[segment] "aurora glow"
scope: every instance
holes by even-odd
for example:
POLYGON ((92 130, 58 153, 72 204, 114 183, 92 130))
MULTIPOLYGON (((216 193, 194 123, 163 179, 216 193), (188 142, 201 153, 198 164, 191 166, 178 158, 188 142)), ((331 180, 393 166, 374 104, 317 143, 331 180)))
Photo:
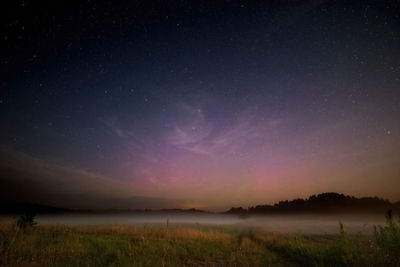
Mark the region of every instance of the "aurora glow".
POLYGON ((349 1, 344 3, 328 1, 301 1, 288 3, 267 1, 171 1, 168 6, 160 2, 126 4, 113 1, 106 4, 82 3, 78 5, 43 4, 28 1, 16 2, 3 21, 1 60, 0 120, 1 178, 10 198, 24 196, 54 205, 88 207, 97 206, 146 208, 180 207, 219 210, 232 206, 248 206, 332 191, 358 196, 375 195, 397 201, 400 197, 400 28, 399 7, 389 1, 349 1))

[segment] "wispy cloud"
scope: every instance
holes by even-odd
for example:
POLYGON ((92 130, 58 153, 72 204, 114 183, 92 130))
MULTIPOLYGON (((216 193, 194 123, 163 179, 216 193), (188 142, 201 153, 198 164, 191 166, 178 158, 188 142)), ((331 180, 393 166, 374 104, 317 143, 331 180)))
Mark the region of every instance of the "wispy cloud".
POLYGON ((239 114, 230 126, 212 125, 206 119, 199 108, 196 113, 193 107, 185 106, 185 109, 192 113, 192 119, 188 122, 176 126, 173 131, 169 133, 167 140, 168 144, 175 146, 180 149, 195 153, 212 156, 233 153, 244 145, 250 140, 260 137, 264 133, 267 128, 275 127, 281 124, 281 120, 270 120, 265 123, 258 118, 255 110, 251 109, 246 110, 239 114))
POLYGON ((136 155, 138 151, 144 152, 143 151, 145 150, 146 146, 146 140, 143 140, 143 137, 139 138, 136 134, 125 126, 124 128, 123 124, 116 118, 107 118, 105 119, 100 119, 100 122, 106 127, 107 131, 112 133, 115 136, 123 140, 123 143, 124 147, 131 149, 130 150, 135 152, 136 155))
MULTIPOLYGON (((167 144, 173 145, 182 149, 192 151, 196 151, 197 145, 207 139, 210 134, 212 129, 210 124, 206 121, 203 113, 201 109, 189 105, 181 102, 177 102, 176 106, 180 111, 184 113, 186 118, 185 122, 179 124, 175 126, 172 132, 168 134, 167 139, 167 144)), ((199 149, 197 152, 202 153, 199 149)))
POLYGON ((122 129, 122 128, 119 124, 118 120, 117 120, 113 118, 108 118, 106 119, 101 119, 100 121, 110 130, 116 135, 124 138, 128 136, 129 134, 129 133, 122 129))

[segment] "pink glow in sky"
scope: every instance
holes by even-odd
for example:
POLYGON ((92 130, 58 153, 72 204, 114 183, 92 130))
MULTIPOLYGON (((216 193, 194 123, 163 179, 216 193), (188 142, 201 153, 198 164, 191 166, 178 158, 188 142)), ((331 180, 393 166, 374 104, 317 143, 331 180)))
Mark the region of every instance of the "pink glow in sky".
POLYGON ((386 1, 172 1, 167 5, 152 1, 139 1, 140 5, 118 4, 114 2, 46 5, 31 1, 28 8, 15 1, 16 9, 5 12, 3 42, 5 47, 0 50, 0 126, 0 201, 20 200, 67 207, 128 208, 197 208, 213 210, 223 210, 232 206, 250 206, 334 191, 355 196, 377 196, 394 201, 400 200, 400 23, 397 6, 386 1))

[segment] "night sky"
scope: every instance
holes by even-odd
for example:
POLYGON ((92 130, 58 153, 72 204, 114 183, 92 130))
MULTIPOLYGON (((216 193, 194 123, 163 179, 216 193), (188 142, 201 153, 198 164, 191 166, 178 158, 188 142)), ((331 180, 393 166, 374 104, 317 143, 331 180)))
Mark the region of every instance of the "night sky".
POLYGON ((333 191, 358 196, 378 196, 394 201, 400 200, 400 5, 394 1, 111 1, 104 3, 93 1, 63 4, 58 1, 26 1, 1 2, 0 99, 0 189, 3 200, 38 202, 62 207, 117 208, 194 208, 218 210, 233 206, 249 206, 333 191))

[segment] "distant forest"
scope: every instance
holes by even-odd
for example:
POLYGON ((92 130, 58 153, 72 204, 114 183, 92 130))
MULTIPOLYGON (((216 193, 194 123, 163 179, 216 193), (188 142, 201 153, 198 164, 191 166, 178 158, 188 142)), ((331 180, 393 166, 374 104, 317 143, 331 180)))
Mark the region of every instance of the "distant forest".
MULTIPOLYGON (((298 199, 281 201, 273 205, 259 205, 252 207, 245 208, 241 207, 233 207, 222 214, 236 214, 244 217, 252 215, 263 214, 296 214, 319 213, 385 213, 390 210, 400 214, 400 201, 393 203, 381 198, 375 197, 366 197, 360 198, 332 192, 309 196, 309 199, 298 199)), ((34 203, 18 203, 0 202, 0 214, 16 214, 23 213, 27 211, 32 211, 36 213, 90 213, 94 212, 109 213, 131 212, 138 213, 147 213, 151 212, 166 213, 209 213, 206 211, 195 209, 162 209, 158 210, 144 209, 98 209, 94 210, 84 209, 70 209, 55 207, 34 203)))
POLYGON ((318 213, 381 213, 390 210, 400 212, 400 201, 393 203, 381 198, 375 197, 366 197, 360 198, 332 192, 329 192, 311 196, 307 199, 298 199, 281 201, 273 205, 259 205, 252 207, 248 207, 247 209, 240 207, 233 207, 224 213, 231 214, 251 215, 254 214, 275 214, 318 213))

